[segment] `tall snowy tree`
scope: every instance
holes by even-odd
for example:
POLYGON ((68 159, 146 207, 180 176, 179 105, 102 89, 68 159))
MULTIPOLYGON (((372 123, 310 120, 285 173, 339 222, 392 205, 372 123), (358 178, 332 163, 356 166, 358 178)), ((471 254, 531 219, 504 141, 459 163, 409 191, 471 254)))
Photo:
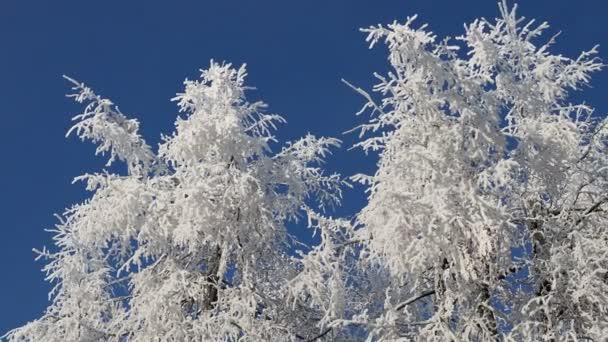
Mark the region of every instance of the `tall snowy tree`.
POLYGON ((375 175, 357 175, 355 179, 369 186, 369 202, 356 219, 364 249, 360 262, 363 269, 377 267, 377 279, 369 291, 367 310, 349 320, 333 323, 342 326, 363 326, 369 334, 368 340, 471 341, 511 340, 516 341, 603 341, 608 335, 608 138, 608 121, 587 105, 573 103, 571 92, 587 85, 591 73, 603 68, 594 48, 573 59, 551 53, 554 37, 542 44, 541 34, 549 25, 526 21, 504 2, 499 4, 501 17, 492 22, 481 18, 465 26, 465 33, 455 41, 439 39, 411 17, 406 22, 364 29, 372 46, 383 40, 388 46, 391 71, 387 76, 376 75, 380 83, 373 89, 383 97, 377 102, 364 90, 352 87, 369 101, 361 111, 371 111, 373 119, 360 127, 361 136, 368 136, 357 145, 368 151, 378 151, 380 157, 375 175))
POLYGON ((287 251, 297 243, 285 228, 286 221, 310 214, 311 224, 324 219, 307 206, 311 196, 322 206, 339 204, 341 179, 337 174, 325 175, 319 167, 329 148, 338 145, 338 140, 308 136, 284 147, 279 153, 271 154, 269 145, 274 139, 271 131, 284 120, 279 116, 266 114, 264 102, 246 102, 245 69, 212 62, 199 81, 185 81, 185 91, 174 98, 184 116, 177 118, 175 134, 164 136, 156 154, 138 133, 139 122, 125 117, 112 102, 97 95, 90 89, 73 80, 76 102, 87 103, 84 113, 73 117, 77 124, 69 131, 98 144, 97 153, 110 153, 109 165, 116 160, 124 162, 129 169, 126 175, 105 172, 78 177, 93 194, 90 199, 67 210, 54 231, 55 249, 38 251, 40 257, 50 260, 44 269, 48 280, 56 285, 49 295, 52 302, 42 317, 8 333, 9 341, 258 341, 307 340, 320 334, 319 315, 334 319, 337 308, 323 306, 330 301, 324 300, 341 289, 335 286, 309 294, 308 280, 296 277, 299 273, 320 274, 314 256, 295 258, 287 251))

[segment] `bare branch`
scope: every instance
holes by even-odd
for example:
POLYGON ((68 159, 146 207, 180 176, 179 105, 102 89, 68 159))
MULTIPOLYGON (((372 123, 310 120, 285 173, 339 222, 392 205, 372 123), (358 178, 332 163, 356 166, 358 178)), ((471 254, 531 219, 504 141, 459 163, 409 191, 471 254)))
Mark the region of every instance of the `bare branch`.
POLYGON ((427 290, 414 297, 411 298, 397 305, 394 310, 398 311, 402 309, 406 306, 411 304, 419 300, 429 296, 434 295, 436 291, 434 290, 427 290))

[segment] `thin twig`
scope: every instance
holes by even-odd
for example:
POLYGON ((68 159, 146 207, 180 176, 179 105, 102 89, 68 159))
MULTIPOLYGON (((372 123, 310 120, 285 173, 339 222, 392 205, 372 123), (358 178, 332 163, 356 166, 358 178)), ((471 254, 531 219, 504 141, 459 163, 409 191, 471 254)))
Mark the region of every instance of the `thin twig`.
POLYGON ((419 300, 424 298, 435 294, 437 292, 434 290, 427 290, 414 297, 407 300, 397 305, 394 310, 398 311, 402 309, 406 306, 411 304, 419 300))
POLYGON ((318 335, 308 340, 305 341, 308 342, 312 342, 317 340, 323 337, 329 333, 332 329, 332 327, 330 327, 318 335))

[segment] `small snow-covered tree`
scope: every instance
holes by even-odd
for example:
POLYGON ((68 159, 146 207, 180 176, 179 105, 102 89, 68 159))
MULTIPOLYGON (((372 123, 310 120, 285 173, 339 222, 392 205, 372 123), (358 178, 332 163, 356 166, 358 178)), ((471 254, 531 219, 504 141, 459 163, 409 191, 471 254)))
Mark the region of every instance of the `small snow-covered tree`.
POLYGON ((77 124, 69 131, 98 144, 97 153, 110 153, 109 165, 117 159, 128 165, 127 175, 105 172, 85 175, 75 179, 86 182, 92 198, 67 210, 53 232, 56 249, 38 251, 40 257, 50 260, 44 269, 48 280, 56 285, 50 293, 51 303, 42 317, 6 334, 10 341, 277 341, 308 340, 322 333, 323 322, 341 317, 339 301, 342 291, 339 272, 330 274, 314 252, 306 258, 295 258, 288 251, 296 242, 286 229, 285 222, 304 213, 327 238, 334 224, 321 226, 315 222, 329 222, 306 205, 313 196, 320 206, 339 204, 341 179, 337 174, 325 175, 320 166, 330 147, 339 145, 337 140, 307 136, 272 154, 268 144, 275 140, 271 131, 284 120, 278 115, 265 114, 265 103, 245 101, 245 69, 212 62, 199 81, 185 81, 185 91, 174 98, 184 116, 177 118, 175 134, 164 136, 157 153, 153 151, 138 133, 139 122, 125 117, 112 102, 97 95, 86 86, 73 80, 76 102, 87 103, 84 113, 73 117, 77 124), (315 276, 334 281, 321 289, 313 280, 315 276))
POLYGON ((359 175, 354 178, 369 187, 369 202, 356 218, 364 249, 360 263, 362 269, 378 268, 377 279, 372 285, 366 310, 340 325, 365 327, 369 340, 470 341, 510 340, 515 341, 602 341, 608 334, 608 122, 586 105, 573 103, 571 92, 587 85, 591 73, 604 67, 595 57, 595 47, 574 59, 551 53, 552 38, 544 45, 539 38, 548 25, 526 22, 503 2, 499 4, 501 16, 494 21, 477 20, 465 26, 465 33, 455 41, 440 40, 424 26, 415 26, 413 16, 405 22, 364 29, 372 46, 383 40, 388 45, 391 70, 386 76, 376 75, 380 83, 373 89, 383 97, 377 102, 366 91, 352 87, 368 100, 362 111, 371 110, 373 119, 360 127, 362 136, 373 134, 357 144, 366 151, 379 151, 378 169, 374 175, 359 175))

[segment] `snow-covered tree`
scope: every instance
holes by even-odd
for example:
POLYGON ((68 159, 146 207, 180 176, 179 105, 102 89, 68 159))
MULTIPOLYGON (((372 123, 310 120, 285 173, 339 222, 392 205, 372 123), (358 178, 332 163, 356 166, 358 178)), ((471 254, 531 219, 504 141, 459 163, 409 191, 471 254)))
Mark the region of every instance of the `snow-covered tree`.
POLYGON ((571 93, 588 84, 591 73, 603 68, 594 48, 573 59, 551 53, 554 37, 543 44, 541 34, 549 25, 526 21, 504 2, 499 4, 501 16, 493 22, 481 18, 465 26, 465 33, 454 41, 440 40, 423 25, 418 27, 413 16, 405 22, 364 29, 372 46, 384 40, 388 47, 391 70, 386 76, 375 74, 379 81, 373 90, 382 96, 380 101, 361 89, 351 86, 368 100, 362 111, 371 111, 372 120, 359 128, 363 139, 357 146, 379 153, 378 169, 374 175, 357 175, 354 179, 368 186, 369 202, 357 217, 359 239, 364 242, 359 268, 379 270, 369 292, 367 311, 334 325, 364 327, 369 340, 472 341, 510 340, 515 341, 603 341, 608 332, 608 121, 587 105, 574 103, 571 93))
POLYGON ((342 179, 336 174, 325 174, 320 165, 337 140, 307 136, 272 153, 274 125, 283 121, 281 116, 266 114, 266 104, 245 100, 245 69, 212 62, 199 81, 185 81, 185 91, 174 98, 183 114, 176 120, 176 131, 153 150, 138 133, 139 122, 127 118, 110 102, 74 80, 75 101, 88 104, 70 132, 98 144, 97 153, 110 155, 109 166, 118 159, 127 165, 126 175, 105 172, 78 177, 93 194, 90 199, 65 211, 54 231, 55 248, 36 251, 48 262, 43 271, 55 286, 50 294, 51 303, 42 317, 5 335, 12 341, 603 341, 608 335, 608 121, 572 94, 590 83, 590 75, 603 67, 594 48, 573 59, 552 53, 555 38, 541 38, 548 25, 525 20, 504 2, 499 4, 500 17, 492 21, 482 19, 469 23, 461 37, 440 40, 412 17, 405 22, 364 29, 372 46, 384 41, 388 47, 391 70, 387 75, 375 74, 379 81, 371 93, 346 83, 367 100, 361 112, 371 112, 372 119, 359 127, 361 141, 355 145, 380 156, 376 173, 352 177, 367 188, 368 202, 352 221, 322 216, 324 207, 340 204, 342 179), (286 222, 302 218, 320 238, 319 245, 304 247, 286 230, 286 222))
POLYGON ((339 144, 338 140, 308 136, 289 144, 276 154, 270 152, 275 124, 283 122, 281 116, 265 114, 266 105, 261 102, 249 103, 245 98, 245 69, 212 62, 199 81, 185 81, 185 91, 174 98, 184 116, 177 118, 175 133, 165 137, 155 153, 138 134, 139 121, 126 118, 112 102, 95 94, 91 89, 73 80, 76 102, 87 104, 83 113, 74 117, 76 122, 70 132, 98 144, 97 153, 109 153, 108 167, 115 159, 124 162, 129 170, 123 175, 106 172, 84 175, 75 179, 86 182, 92 198, 65 211, 54 231, 55 249, 38 251, 40 257, 49 260, 44 269, 48 280, 56 285, 50 293, 51 303, 42 317, 8 333, 9 341, 286 341, 311 339, 322 333, 323 321, 339 318, 340 273, 330 274, 314 252, 305 258, 295 257, 289 252, 298 243, 287 231, 285 222, 308 214, 311 225, 329 234, 331 230, 316 223, 333 221, 322 217, 308 206, 314 199, 321 207, 340 203, 342 179, 336 174, 326 175, 319 167, 330 148, 339 144), (322 289, 310 282, 315 276, 334 280, 322 289))

